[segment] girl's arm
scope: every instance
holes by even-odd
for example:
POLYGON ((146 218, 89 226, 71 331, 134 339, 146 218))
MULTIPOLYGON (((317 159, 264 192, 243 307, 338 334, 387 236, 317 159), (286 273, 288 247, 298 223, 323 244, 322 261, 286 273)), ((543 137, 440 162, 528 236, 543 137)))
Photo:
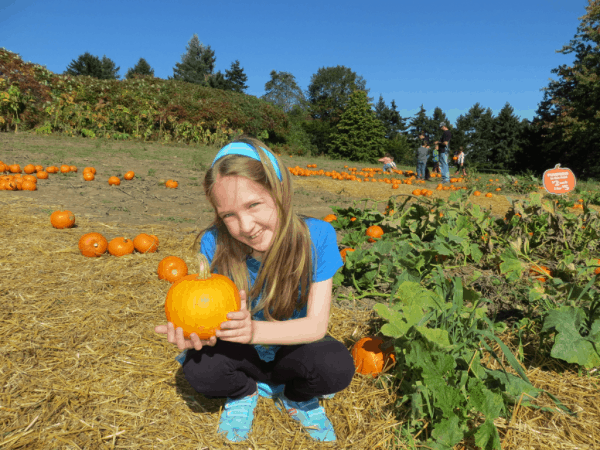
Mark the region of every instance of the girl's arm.
POLYGON ((307 316, 303 318, 281 321, 272 322, 264 321, 253 321, 253 336, 252 343, 268 345, 270 344, 283 345, 289 345, 307 343, 316 341, 324 337, 327 332, 331 301, 332 285, 332 278, 319 282, 313 283, 310 290, 307 305, 307 316))
POLYGON ((249 312, 245 307, 245 293, 240 292, 242 299, 242 311, 231 313, 227 316, 229 320, 221 324, 221 330, 216 333, 219 339, 233 342, 268 345, 289 345, 313 342, 323 338, 327 332, 331 300, 332 284, 332 278, 320 282, 312 283, 307 304, 307 316, 303 318, 280 321, 260 321, 250 320, 249 312))

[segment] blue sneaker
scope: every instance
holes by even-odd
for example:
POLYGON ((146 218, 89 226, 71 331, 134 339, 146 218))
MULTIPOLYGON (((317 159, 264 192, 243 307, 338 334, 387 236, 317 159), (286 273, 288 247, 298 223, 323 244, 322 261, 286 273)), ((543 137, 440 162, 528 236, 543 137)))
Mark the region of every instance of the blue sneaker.
POLYGON ((286 398, 284 394, 280 394, 276 403, 277 408, 281 411, 283 405, 290 417, 297 421, 299 421, 312 438, 319 441, 328 442, 336 441, 336 437, 333 426, 327 417, 324 409, 319 403, 316 397, 308 401, 302 402, 295 402, 286 398))
POLYGON ((285 385, 272 385, 267 383, 261 382, 257 382, 257 389, 260 396, 265 398, 276 399, 279 395, 283 393, 285 385))
POLYGON ((218 433, 224 433, 229 441, 236 442, 240 442, 246 440, 251 427, 254 416, 254 410, 257 405, 259 394, 256 392, 253 394, 236 400, 229 398, 226 399, 224 410, 220 418, 218 433))

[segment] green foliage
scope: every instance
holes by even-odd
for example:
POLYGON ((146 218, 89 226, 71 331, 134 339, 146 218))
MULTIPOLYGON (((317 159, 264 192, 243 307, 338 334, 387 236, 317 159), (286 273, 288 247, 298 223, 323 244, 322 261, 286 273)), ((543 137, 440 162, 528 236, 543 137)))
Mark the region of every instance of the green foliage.
POLYGON ((181 62, 175 64, 173 71, 173 79, 187 82, 204 86, 208 86, 208 80, 214 73, 216 57, 210 46, 206 46, 200 42, 197 34, 194 34, 188 43, 185 53, 181 56, 181 62))
POLYGON ((322 67, 312 76, 307 92, 310 114, 314 121, 306 127, 307 131, 313 135, 313 143, 321 153, 327 153, 330 147, 332 135, 335 131, 335 126, 340 119, 352 94, 356 90, 362 90, 368 93, 364 78, 345 66, 337 66, 335 67, 322 67))
POLYGON ((288 72, 278 72, 274 70, 270 73, 271 79, 265 85, 265 93, 261 98, 281 108, 287 113, 291 112, 294 107, 302 107, 306 101, 303 92, 297 84, 294 75, 288 72))
POLYGON ((119 72, 120 67, 116 67, 115 62, 105 56, 103 56, 101 60, 99 57, 92 55, 88 52, 87 52, 79 56, 77 60, 73 60, 67 67, 65 74, 76 76, 90 76, 94 78, 105 80, 114 80, 119 79, 118 70, 119 72))
POLYGON ((132 79, 135 75, 144 76, 154 76, 154 71, 148 63, 144 58, 140 58, 134 67, 129 69, 128 70, 125 76, 126 79, 132 79))
POLYGON ((347 105, 336 128, 336 133, 332 136, 329 148, 330 153, 341 158, 357 161, 361 160, 366 161, 370 160, 374 162, 376 158, 382 156, 382 149, 385 144, 384 127, 369 105, 366 92, 362 91, 355 91, 351 95, 347 105))
MULTIPOLYGON (((46 133, 50 124, 52 132, 59 132, 74 136, 81 135, 116 138, 131 137, 137 139, 188 142, 199 142, 216 145, 242 132, 255 136, 266 130, 272 139, 284 139, 289 131, 288 119, 282 111, 272 105, 253 96, 203 87, 189 83, 145 77, 122 81, 97 79, 86 77, 57 76, 39 66, 23 64, 18 56, 0 49, 0 61, 5 62, 7 69, 5 78, 0 79, 0 96, 15 98, 9 102, 0 102, 0 109, 10 105, 15 108, 22 127, 28 129, 43 125, 46 133)), ((7 123, 16 124, 9 115, 7 123)))

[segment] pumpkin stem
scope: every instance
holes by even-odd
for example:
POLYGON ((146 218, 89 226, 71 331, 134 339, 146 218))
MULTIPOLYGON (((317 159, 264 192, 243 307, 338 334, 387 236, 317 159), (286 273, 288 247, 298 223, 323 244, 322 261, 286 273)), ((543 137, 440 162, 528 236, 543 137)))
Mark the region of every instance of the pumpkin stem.
POLYGON ((211 277, 210 270, 210 266, 207 259, 205 255, 201 253, 198 253, 199 272, 198 275, 197 279, 202 280, 203 280, 207 279, 211 277))

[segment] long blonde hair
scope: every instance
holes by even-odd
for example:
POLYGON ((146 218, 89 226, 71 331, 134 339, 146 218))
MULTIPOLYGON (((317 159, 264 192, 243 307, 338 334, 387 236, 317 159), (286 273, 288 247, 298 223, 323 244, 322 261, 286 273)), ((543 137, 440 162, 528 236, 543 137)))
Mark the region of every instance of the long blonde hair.
POLYGON ((200 239, 207 230, 214 226, 217 230, 216 252, 211 264, 211 271, 217 271, 233 280, 237 287, 247 293, 248 306, 250 310, 252 302, 262 294, 261 300, 256 307, 251 309, 251 315, 262 309, 267 320, 283 320, 291 317, 295 309, 300 310, 306 305, 312 280, 313 263, 311 255, 311 241, 308 227, 301 218, 306 218, 295 213, 292 203, 293 188, 291 176, 279 159, 277 161, 282 177, 281 182, 267 155, 262 151, 261 147, 270 151, 266 145, 257 139, 243 136, 233 141, 249 144, 259 153, 260 161, 242 155, 228 155, 221 158, 207 171, 203 184, 205 194, 215 212, 215 218, 209 226, 201 231, 196 238, 194 246, 198 251, 200 239), (267 190, 275 201, 278 217, 278 224, 269 249, 265 252, 254 285, 251 289, 246 260, 252 251, 251 247, 233 238, 218 213, 213 195, 213 189, 218 177, 241 176, 260 184, 267 190), (298 301, 298 286, 300 286, 300 301, 298 301))

